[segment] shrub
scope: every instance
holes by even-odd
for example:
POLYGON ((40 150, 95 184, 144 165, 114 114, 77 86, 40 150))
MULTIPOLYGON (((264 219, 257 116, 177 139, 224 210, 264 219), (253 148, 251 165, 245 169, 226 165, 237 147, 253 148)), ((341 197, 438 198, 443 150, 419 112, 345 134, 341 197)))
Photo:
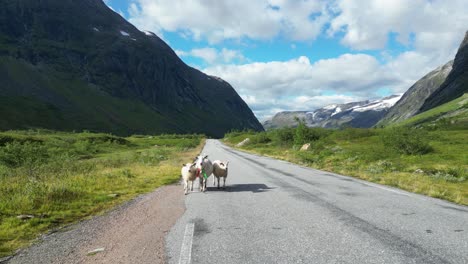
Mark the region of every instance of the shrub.
POLYGON ((271 133, 273 141, 276 145, 290 145, 292 144, 294 140, 294 136, 295 130, 292 128, 283 128, 272 131, 271 133))
POLYGON ((401 154, 411 155, 415 155, 417 154, 421 155, 429 153, 433 150, 429 143, 428 135, 427 131, 420 129, 412 129, 405 127, 397 127, 384 130, 381 136, 381 140, 385 146, 394 150, 401 154))
POLYGON ((304 120, 295 119, 298 123, 298 125, 295 130, 294 139, 294 144, 297 145, 302 145, 306 143, 310 143, 314 141, 316 141, 328 136, 330 133, 330 131, 323 128, 308 128, 305 124, 304 120))
POLYGON ((260 132, 250 138, 250 142, 253 144, 263 144, 268 143, 272 141, 268 134, 265 132, 260 132))
POLYGON ((337 139, 341 139, 350 140, 368 137, 375 135, 375 131, 370 129, 360 128, 353 128, 347 127, 335 132, 333 136, 337 139))
POLYGON ((294 145, 301 145, 305 143, 306 143, 307 139, 306 140, 307 128, 304 121, 305 120, 301 120, 296 117, 295 119, 298 123, 298 125, 295 130, 294 139, 294 145))
POLYGON ((17 141, 13 141, 0 148, 0 163, 9 167, 17 168, 23 166, 34 167, 44 162, 46 162, 49 157, 47 149, 45 146, 39 143, 31 142, 27 142, 21 143, 17 141))

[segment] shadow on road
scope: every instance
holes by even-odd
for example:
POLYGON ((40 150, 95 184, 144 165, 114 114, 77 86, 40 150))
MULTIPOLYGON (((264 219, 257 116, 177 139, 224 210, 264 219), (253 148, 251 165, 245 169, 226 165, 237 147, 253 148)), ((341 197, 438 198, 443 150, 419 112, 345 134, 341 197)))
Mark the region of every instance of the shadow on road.
POLYGON ((221 187, 219 190, 217 187, 207 187, 207 191, 212 192, 220 191, 223 192, 223 191, 230 192, 251 192, 255 193, 264 192, 275 188, 271 188, 264 184, 235 184, 233 185, 227 185, 225 190, 221 187))

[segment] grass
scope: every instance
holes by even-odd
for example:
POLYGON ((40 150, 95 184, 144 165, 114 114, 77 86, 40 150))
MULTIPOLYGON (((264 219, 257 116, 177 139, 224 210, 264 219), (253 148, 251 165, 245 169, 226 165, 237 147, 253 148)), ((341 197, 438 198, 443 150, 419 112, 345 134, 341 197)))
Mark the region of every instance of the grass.
POLYGON ((393 125, 400 126, 414 126, 422 124, 427 124, 428 122, 432 122, 431 126, 436 128, 453 127, 457 123, 462 123, 458 126, 466 126, 468 123, 468 92, 462 96, 454 100, 437 107, 424 112, 413 117, 393 125), (449 115, 455 112, 458 111, 457 115, 451 116, 449 115))
POLYGON ((457 125, 452 130, 449 126, 442 130, 401 127, 395 127, 383 129, 360 129, 350 128, 339 130, 331 130, 311 128, 296 133, 299 128, 286 128, 260 133, 249 131, 227 133, 223 141, 230 146, 234 146, 246 138, 250 138, 250 143, 238 148, 251 152, 284 160, 327 171, 333 172, 403 189, 409 191, 443 199, 460 204, 468 205, 468 153, 467 128, 460 129, 457 125), (303 143, 311 143, 310 149, 306 151, 299 150, 303 143))
POLYGON ((203 137, 198 135, 174 135, 118 137, 108 134, 58 132, 43 130, 13 131, 0 133, 0 258, 11 254, 16 250, 30 244, 40 234, 48 231, 106 211, 116 205, 129 200, 143 193, 149 192, 160 186, 177 182, 180 174, 180 165, 190 160, 202 149, 203 137), (28 220, 17 219, 18 215, 31 215, 35 217, 28 220))

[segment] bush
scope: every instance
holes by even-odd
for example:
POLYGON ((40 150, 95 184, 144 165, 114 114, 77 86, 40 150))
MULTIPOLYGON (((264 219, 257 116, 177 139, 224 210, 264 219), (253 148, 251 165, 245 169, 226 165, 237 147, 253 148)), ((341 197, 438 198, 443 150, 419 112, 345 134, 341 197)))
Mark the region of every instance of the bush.
POLYGON ((260 132, 250 138, 250 142, 253 144, 263 144, 268 143, 272 141, 268 134, 265 132, 260 132))
POLYGON ((47 161, 49 157, 48 152, 46 147, 40 143, 28 142, 21 143, 17 141, 13 141, 0 148, 0 163, 9 167, 17 168, 23 166, 29 166, 27 167, 35 166, 47 161))
POLYGON ((341 139, 350 140, 368 137, 375 135, 375 131, 370 129, 362 128, 353 128, 347 127, 335 132, 333 136, 337 139, 341 139))
POLYGON ((300 119, 296 118, 298 125, 295 130, 294 137, 294 145, 298 146, 302 145, 306 143, 310 143, 314 141, 316 141, 328 136, 331 132, 329 130, 322 128, 310 128, 305 125, 305 121, 300 119))
POLYGON ((307 132, 307 128, 304 121, 297 118, 294 119, 298 122, 298 125, 295 130, 294 139, 294 145, 302 145, 307 142, 306 136, 307 132))
POLYGON ((282 128, 280 129, 275 130, 271 132, 270 131, 272 138, 273 142, 277 145, 291 145, 293 144, 295 131, 293 128, 282 128))
POLYGON ((381 140, 385 146, 392 149, 401 154, 412 155, 421 155, 429 153, 433 150, 429 143, 429 137, 427 131, 420 129, 412 129, 405 127, 398 127, 394 128, 391 128, 384 130, 381 136, 381 140))

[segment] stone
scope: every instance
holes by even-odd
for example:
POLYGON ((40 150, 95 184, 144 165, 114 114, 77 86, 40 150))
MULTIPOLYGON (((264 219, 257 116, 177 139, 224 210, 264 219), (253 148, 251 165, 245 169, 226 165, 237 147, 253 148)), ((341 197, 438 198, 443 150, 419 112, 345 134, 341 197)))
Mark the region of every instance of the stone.
POLYGON ((311 145, 310 143, 308 143, 304 144, 301 148, 300 151, 305 151, 309 150, 309 149, 311 145))
POLYGON ((245 139, 241 142, 236 145, 236 147, 241 147, 249 143, 250 142, 250 138, 247 138, 245 139))
POLYGON ((89 256, 96 255, 96 254, 104 251, 106 249, 104 248, 97 248, 97 249, 90 251, 86 254, 89 256))
POLYGON ((17 218, 21 220, 28 220, 34 218, 34 216, 32 215, 18 215, 17 218))

